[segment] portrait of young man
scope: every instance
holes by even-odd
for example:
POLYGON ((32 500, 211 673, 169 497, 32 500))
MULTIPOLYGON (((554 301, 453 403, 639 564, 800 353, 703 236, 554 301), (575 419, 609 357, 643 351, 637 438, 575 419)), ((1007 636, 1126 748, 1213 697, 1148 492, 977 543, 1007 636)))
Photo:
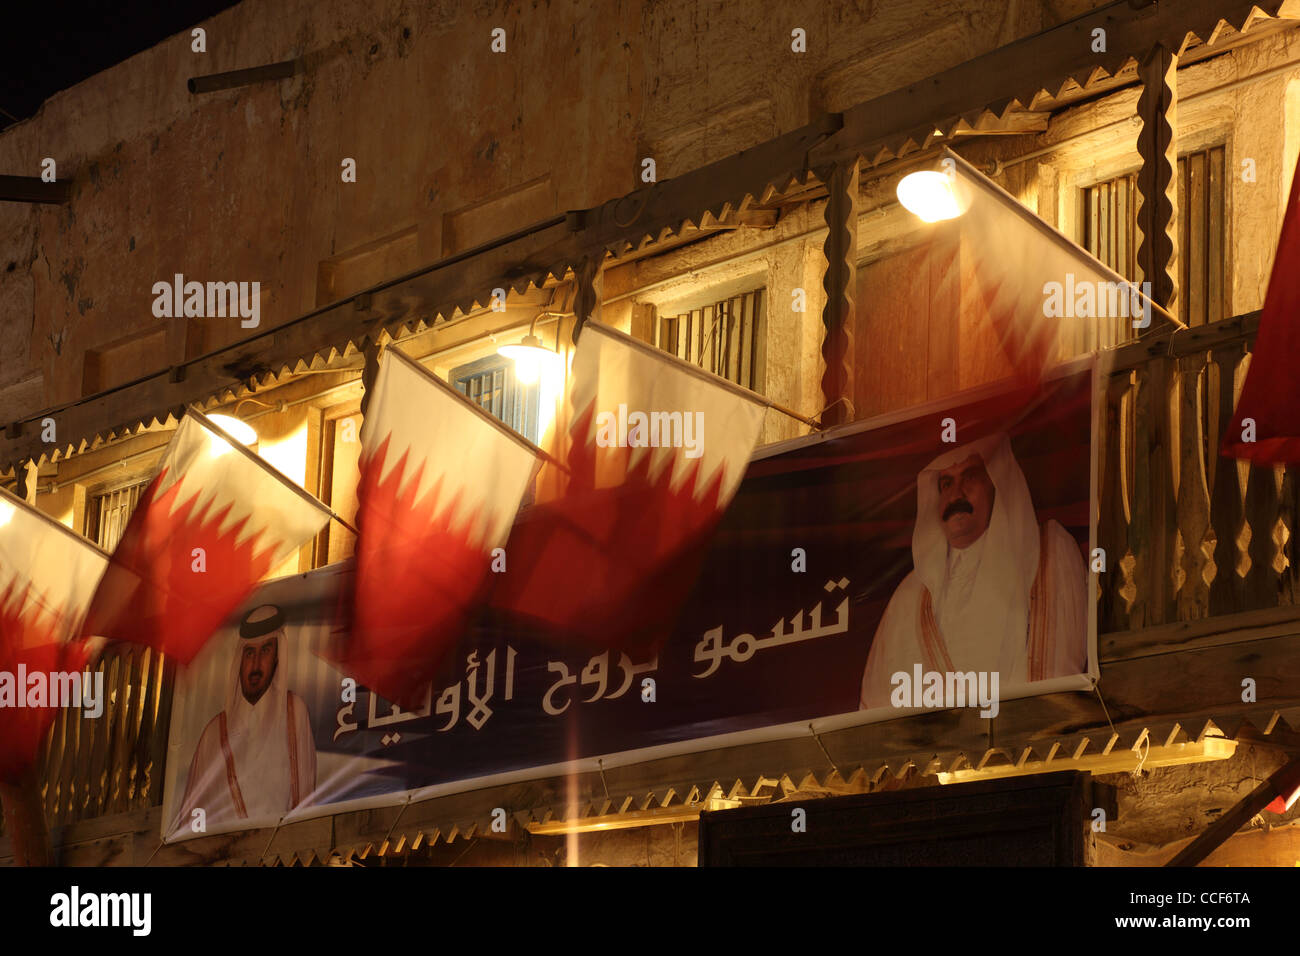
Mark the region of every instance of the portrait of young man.
POLYGON ((303 803, 316 787, 316 757, 309 712, 301 697, 287 689, 284 669, 279 664, 285 641, 285 615, 277 605, 265 604, 250 610, 240 625, 225 708, 207 723, 194 752, 178 817, 171 831, 187 825, 195 808, 204 810, 208 826, 240 819, 277 818, 303 803))

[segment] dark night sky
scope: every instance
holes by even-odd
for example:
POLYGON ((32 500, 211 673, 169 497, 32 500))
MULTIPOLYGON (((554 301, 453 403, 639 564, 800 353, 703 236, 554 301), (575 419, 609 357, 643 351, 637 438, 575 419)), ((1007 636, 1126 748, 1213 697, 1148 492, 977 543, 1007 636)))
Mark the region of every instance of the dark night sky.
POLYGON ((0 129, 34 114, 46 98, 193 26, 236 3, 232 0, 125 0, 73 2, 49 0, 10 0, 0 13, 0 112, 0 129))

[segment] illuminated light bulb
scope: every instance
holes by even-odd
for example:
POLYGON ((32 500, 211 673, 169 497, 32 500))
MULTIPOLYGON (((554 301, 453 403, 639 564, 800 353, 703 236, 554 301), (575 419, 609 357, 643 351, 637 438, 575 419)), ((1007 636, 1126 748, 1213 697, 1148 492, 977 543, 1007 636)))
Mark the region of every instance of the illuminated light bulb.
POLYGON ((500 346, 497 353, 514 361, 516 377, 521 384, 530 385, 537 383, 541 377, 544 368, 549 368, 560 358, 556 353, 544 347, 538 337, 529 334, 518 344, 500 346))
MULTIPOLYGON (((246 423, 234 417, 219 414, 208 416, 209 420, 231 438, 248 448, 257 442, 258 436, 254 429, 246 423)), ((233 450, 233 446, 223 437, 215 432, 209 431, 209 453, 212 458, 218 458, 233 450)))
POLYGON ((239 419, 225 415, 218 414, 209 416, 209 420, 228 435, 246 447, 257 443, 258 437, 256 432, 251 426, 239 419))
POLYGON ((17 510, 14 506, 5 501, 0 500, 0 527, 7 525, 11 521, 17 510))
POLYGON ((956 218, 963 213, 953 188, 953 182, 949 174, 928 170, 911 173, 901 179, 896 189, 899 202, 917 217, 928 223, 956 218))

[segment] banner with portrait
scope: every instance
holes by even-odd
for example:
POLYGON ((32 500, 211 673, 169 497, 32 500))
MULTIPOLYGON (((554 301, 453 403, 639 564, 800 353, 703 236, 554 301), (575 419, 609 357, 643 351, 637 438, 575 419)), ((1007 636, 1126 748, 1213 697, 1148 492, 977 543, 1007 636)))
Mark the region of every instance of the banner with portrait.
POLYGON ((265 583, 177 677, 166 771, 163 837, 174 841, 581 769, 589 770, 664 756, 891 719, 930 708, 973 707, 994 720, 1002 701, 1035 694, 1089 690, 1097 674, 1094 574, 1094 369, 1089 361, 1060 368, 1033 396, 987 389, 763 449, 753 460, 711 543, 689 600, 657 655, 578 651, 484 611, 467 631, 418 709, 404 712, 331 667, 330 644, 346 638, 337 610, 353 570, 348 562, 265 583))

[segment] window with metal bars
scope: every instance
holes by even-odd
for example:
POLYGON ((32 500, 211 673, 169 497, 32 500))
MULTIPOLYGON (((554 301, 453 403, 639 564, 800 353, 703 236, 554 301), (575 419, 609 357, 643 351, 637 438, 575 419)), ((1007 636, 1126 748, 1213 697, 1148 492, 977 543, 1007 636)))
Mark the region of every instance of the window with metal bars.
POLYGON ((86 536, 93 539, 104 550, 112 552, 118 543, 130 517, 150 480, 146 479, 89 496, 86 518, 86 536))
POLYGON ((1229 314, 1226 299, 1226 243, 1225 238, 1227 177, 1225 173, 1225 146, 1219 145, 1183 156, 1178 161, 1178 202, 1180 229, 1177 267, 1179 272, 1178 314, 1190 327, 1219 321, 1229 314))
POLYGON ((1137 170, 1085 188, 1082 192, 1082 245, 1096 258, 1127 279, 1138 280, 1137 250, 1141 238, 1137 226, 1138 193, 1137 188, 1137 170))
POLYGON ((658 344, 661 349, 753 391, 763 392, 765 384, 765 288, 759 288, 673 317, 659 317, 658 344))
POLYGON ((515 374, 513 361, 500 355, 492 355, 478 361, 452 369, 449 376, 452 385, 481 407, 532 442, 538 442, 540 384, 525 385, 519 382, 515 374))
MULTIPOLYGON (((1179 214, 1178 279, 1177 312, 1190 327, 1218 321, 1226 315, 1226 246, 1225 237, 1227 178, 1225 174, 1225 147, 1220 145, 1184 155, 1178 160, 1177 197, 1179 214)), ((1094 256, 1128 279, 1141 279, 1137 256, 1141 235, 1137 228, 1137 171, 1082 189, 1082 243, 1094 256)))

